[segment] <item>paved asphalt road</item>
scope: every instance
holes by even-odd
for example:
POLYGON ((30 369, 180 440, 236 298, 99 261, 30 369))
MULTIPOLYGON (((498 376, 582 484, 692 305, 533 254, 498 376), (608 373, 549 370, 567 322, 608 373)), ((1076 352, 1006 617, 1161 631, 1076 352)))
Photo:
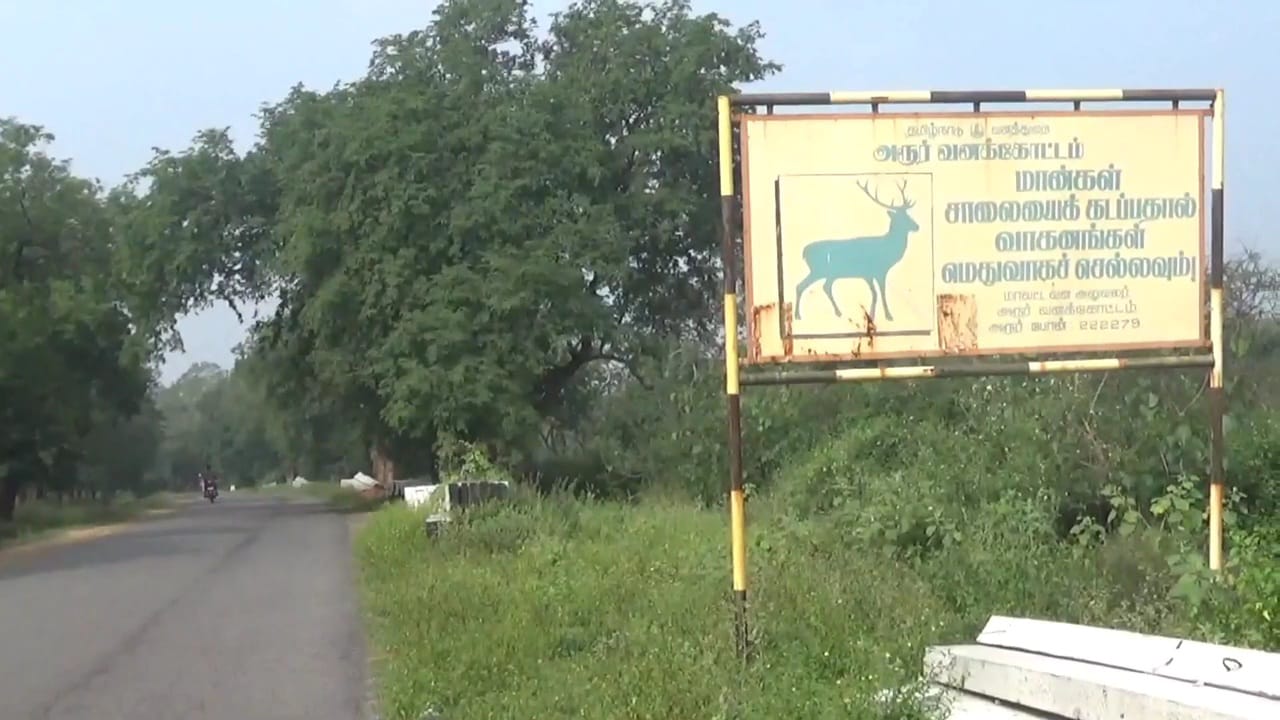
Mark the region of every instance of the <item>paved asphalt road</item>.
POLYGON ((4 720, 355 720, 365 717, 365 654, 356 596, 346 516, 333 513, 319 503, 223 494, 213 506, 194 496, 174 514, 144 522, 108 536, 75 544, 0 553, 0 717, 4 720))

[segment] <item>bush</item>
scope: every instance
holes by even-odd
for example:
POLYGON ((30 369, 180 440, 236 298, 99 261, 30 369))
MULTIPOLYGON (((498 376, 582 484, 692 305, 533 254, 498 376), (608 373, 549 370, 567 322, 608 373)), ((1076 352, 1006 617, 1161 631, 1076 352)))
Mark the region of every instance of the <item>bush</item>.
POLYGON ((1010 490, 964 514, 964 522, 939 532, 926 524, 916 543, 886 542, 887 534, 865 531, 869 508, 845 503, 825 513, 801 515, 779 494, 758 497, 751 505, 751 629, 757 659, 744 669, 734 656, 729 597, 726 515, 661 495, 629 504, 524 495, 517 503, 491 504, 462 515, 436 539, 427 539, 418 516, 400 506, 378 512, 360 538, 359 551, 372 636, 380 655, 381 694, 386 718, 417 718, 433 707, 445 717, 551 717, 622 718, 929 717, 918 680, 923 651, 929 644, 969 642, 991 614, 1019 615, 1277 647, 1273 624, 1277 575, 1264 556, 1280 547, 1275 535, 1235 540, 1245 569, 1193 602, 1177 593, 1175 529, 1147 522, 1127 532, 1060 538, 1053 528, 1055 501, 1010 490), (877 696, 889 688, 906 688, 891 707, 877 696))
POLYGON ((1280 471, 1280 422, 1258 394, 1232 389, 1229 423, 1228 566, 1216 576, 1205 565, 1208 439, 1203 378, 1198 375, 1113 375, 754 390, 744 398, 744 458, 748 491, 752 636, 757 660, 744 668, 735 658, 730 618, 723 377, 717 362, 677 353, 661 364, 647 389, 633 384, 611 394, 581 425, 561 474, 578 493, 625 498, 627 502, 579 499, 555 492, 465 514, 436 541, 427 540, 416 517, 400 509, 380 511, 360 541, 375 642, 384 654, 382 693, 388 718, 416 718, 432 706, 448 717, 539 717, 900 718, 933 716, 919 692, 919 666, 925 646, 969 641, 992 614, 1027 616, 1280 650, 1280 500, 1274 479, 1280 471), (902 689, 891 706, 880 697, 886 688, 902 689))

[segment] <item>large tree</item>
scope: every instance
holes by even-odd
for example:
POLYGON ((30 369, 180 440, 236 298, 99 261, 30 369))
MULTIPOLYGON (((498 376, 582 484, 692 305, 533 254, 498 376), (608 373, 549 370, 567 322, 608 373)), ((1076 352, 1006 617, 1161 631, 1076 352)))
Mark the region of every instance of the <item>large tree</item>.
POLYGON ((371 446, 376 471, 389 461, 431 467, 435 442, 447 432, 516 452, 549 417, 568 413, 567 399, 585 367, 600 361, 629 366, 652 336, 704 337, 715 327, 718 265, 714 96, 777 70, 755 50, 760 33, 754 24, 736 29, 715 14, 696 15, 684 0, 644 3, 621 0, 586 0, 555 16, 541 35, 524 0, 453 0, 440 4, 427 28, 379 40, 365 78, 321 92, 299 89, 263 111, 260 142, 244 157, 234 153, 225 132, 206 131, 184 154, 161 153, 140 175, 136 196, 122 195, 139 257, 132 285, 161 319, 217 296, 239 300, 274 293, 277 310, 254 334, 262 352, 271 349, 288 405, 346 416, 371 446))
POLYGON ((67 483, 85 439, 97 424, 136 413, 150 381, 147 347, 136 334, 112 271, 114 247, 111 220, 96 184, 73 175, 67 163, 51 158, 43 149, 54 137, 39 127, 0 118, 0 399, 0 521, 11 520, 17 496, 24 484, 67 483))

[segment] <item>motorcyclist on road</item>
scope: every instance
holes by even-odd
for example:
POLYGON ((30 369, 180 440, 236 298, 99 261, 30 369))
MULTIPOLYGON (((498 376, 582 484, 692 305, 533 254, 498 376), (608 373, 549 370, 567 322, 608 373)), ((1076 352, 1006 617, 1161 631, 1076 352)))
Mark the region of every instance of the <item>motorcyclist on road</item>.
POLYGON ((201 489, 203 493, 207 493, 211 490, 216 490, 217 486, 217 477, 213 472, 210 465, 207 464, 205 470, 198 473, 198 478, 200 482, 201 489))

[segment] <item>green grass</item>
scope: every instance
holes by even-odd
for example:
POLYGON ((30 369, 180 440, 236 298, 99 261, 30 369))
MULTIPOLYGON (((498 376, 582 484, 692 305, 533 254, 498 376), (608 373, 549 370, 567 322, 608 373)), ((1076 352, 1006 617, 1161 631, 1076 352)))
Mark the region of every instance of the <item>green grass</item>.
POLYGON ((166 494, 155 494, 142 498, 125 497, 115 499, 108 503, 91 500, 81 500, 61 502, 54 500, 33 500, 18 505, 12 523, 0 523, 0 544, 7 545, 35 540, 59 531, 123 522, 133 519, 149 511, 163 508, 171 503, 172 497, 166 494))
POLYGON ((848 518, 836 514, 801 520, 766 499, 750 503, 751 622, 757 660, 745 671, 735 659, 728 588, 730 573, 727 516, 682 502, 653 500, 628 505, 525 498, 505 508, 497 506, 476 511, 435 539, 425 537, 420 516, 399 505, 376 512, 359 537, 357 548, 385 718, 416 720, 431 708, 447 718, 927 718, 908 693, 895 707, 876 702, 875 692, 917 682, 923 650, 929 644, 970 641, 990 614, 1012 614, 1156 632, 1186 631, 1185 615, 1167 593, 1170 582, 1154 537, 1142 532, 1090 548, 1056 541, 1034 528, 1048 526, 1037 505, 1010 498, 972 520, 964 535, 912 558, 853 538, 848 518))
POLYGON ((367 512, 382 506, 385 501, 377 498, 367 498, 359 493, 342 487, 337 482, 318 482, 312 481, 298 488, 286 484, 267 487, 238 488, 236 492, 251 492, 262 495, 277 497, 305 497, 319 500, 328 503, 335 511, 355 513, 367 512))

